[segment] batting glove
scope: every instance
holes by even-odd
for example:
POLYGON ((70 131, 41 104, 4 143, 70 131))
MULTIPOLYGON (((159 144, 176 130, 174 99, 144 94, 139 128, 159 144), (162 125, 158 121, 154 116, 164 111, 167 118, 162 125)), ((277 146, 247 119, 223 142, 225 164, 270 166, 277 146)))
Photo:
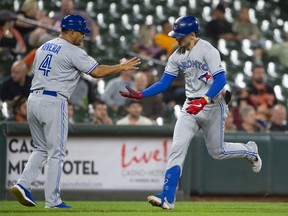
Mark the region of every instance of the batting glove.
POLYGON ((209 98, 206 96, 201 97, 200 99, 196 99, 189 102, 186 104, 190 104, 189 105, 186 109, 186 111, 190 114, 196 115, 197 114, 204 108, 204 106, 210 102, 209 98))
POLYGON ((143 95, 142 97, 142 92, 140 91, 136 91, 128 86, 125 86, 125 87, 128 91, 129 92, 125 92, 119 91, 120 94, 124 97, 136 99, 142 99, 143 95))

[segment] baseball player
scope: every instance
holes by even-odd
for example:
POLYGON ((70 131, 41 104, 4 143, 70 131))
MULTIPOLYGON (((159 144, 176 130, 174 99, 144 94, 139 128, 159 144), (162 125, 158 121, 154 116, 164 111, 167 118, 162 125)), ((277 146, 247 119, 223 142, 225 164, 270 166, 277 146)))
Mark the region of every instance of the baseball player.
POLYGON ((169 57, 162 79, 143 91, 136 91, 127 86, 128 92, 120 92, 121 96, 138 99, 158 94, 166 90, 179 73, 184 73, 186 85, 185 86, 187 99, 184 104, 174 130, 172 147, 169 156, 162 193, 149 196, 148 201, 151 205, 161 207, 164 209, 170 209, 174 208, 175 198, 175 193, 178 181, 182 173, 182 169, 189 145, 195 134, 197 134, 200 128, 203 130, 207 149, 209 153, 213 158, 218 160, 234 158, 245 158, 250 164, 253 171, 257 173, 261 170, 262 163, 256 143, 250 140, 247 144, 224 142, 224 122, 228 112, 228 107, 225 102, 220 93, 226 83, 225 72, 222 66, 219 51, 208 42, 196 36, 199 31, 199 26, 197 18, 190 16, 185 16, 177 19, 173 25, 173 29, 169 34, 169 36, 177 39, 179 48, 169 57))
POLYGON ((33 66, 33 72, 34 76, 32 82, 30 94, 28 100, 28 118, 31 134, 36 148, 31 155, 19 180, 11 189, 12 192, 21 204, 27 206, 35 206, 36 203, 30 192, 32 182, 36 179, 44 164, 47 164, 47 170, 45 184, 45 208, 72 208, 60 199, 60 181, 68 131, 67 101, 70 97, 77 83, 81 73, 85 73, 90 75, 95 78, 100 78, 117 73, 121 71, 137 69, 141 61, 137 58, 132 58, 124 63, 111 66, 107 65, 101 65, 86 53, 83 49, 79 48, 86 34, 91 32, 86 26, 86 20, 79 15, 73 14, 63 18, 61 24, 61 34, 56 38, 49 41, 44 44, 37 50, 33 66))

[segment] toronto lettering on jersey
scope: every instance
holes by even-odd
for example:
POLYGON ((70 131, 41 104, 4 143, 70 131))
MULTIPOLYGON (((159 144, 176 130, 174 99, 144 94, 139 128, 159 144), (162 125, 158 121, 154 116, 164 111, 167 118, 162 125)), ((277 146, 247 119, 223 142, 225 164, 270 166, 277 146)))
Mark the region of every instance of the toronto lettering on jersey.
POLYGON ((51 43, 46 43, 42 46, 41 50, 51 51, 52 52, 58 54, 61 48, 61 46, 51 43))
POLYGON ((204 71, 209 71, 209 68, 207 64, 196 60, 195 61, 193 60, 186 60, 188 61, 184 61, 179 64, 180 69, 183 70, 193 67, 194 68, 202 69, 204 71))

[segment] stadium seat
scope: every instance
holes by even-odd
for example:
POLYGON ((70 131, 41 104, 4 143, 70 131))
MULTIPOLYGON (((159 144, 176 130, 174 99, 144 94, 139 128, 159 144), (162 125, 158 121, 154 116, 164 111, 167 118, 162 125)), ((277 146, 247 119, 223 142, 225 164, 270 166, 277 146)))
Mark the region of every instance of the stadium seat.
POLYGON ((139 4, 135 4, 134 6, 133 4, 132 10, 132 14, 135 19, 139 21, 143 21, 144 17, 141 13, 142 13, 140 9, 140 5, 139 4))
POLYGON ((155 12, 157 19, 164 20, 167 18, 165 14, 164 16, 164 10, 162 5, 157 5, 155 9, 155 12))
POLYGON ((114 2, 110 4, 109 9, 109 16, 114 17, 112 18, 117 18, 117 19, 122 15, 118 12, 118 8, 119 9, 117 4, 114 2))

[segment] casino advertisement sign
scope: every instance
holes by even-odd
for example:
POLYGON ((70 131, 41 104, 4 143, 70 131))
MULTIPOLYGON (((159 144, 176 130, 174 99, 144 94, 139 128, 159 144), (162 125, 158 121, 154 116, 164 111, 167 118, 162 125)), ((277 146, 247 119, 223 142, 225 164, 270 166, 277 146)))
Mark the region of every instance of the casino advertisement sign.
MULTIPOLYGON (((171 141, 166 138, 125 138, 121 137, 111 138, 94 138, 72 137, 68 139, 66 149, 66 156, 64 160, 61 179, 61 189, 92 189, 107 190, 111 189, 116 190, 158 190, 162 188, 163 180, 166 168, 171 141)), ((31 137, 7 137, 7 153, 6 176, 6 188, 9 188, 17 182, 34 148, 31 137)), ((41 170, 39 175, 32 185, 32 188, 43 189, 47 168, 46 166, 41 170)))

